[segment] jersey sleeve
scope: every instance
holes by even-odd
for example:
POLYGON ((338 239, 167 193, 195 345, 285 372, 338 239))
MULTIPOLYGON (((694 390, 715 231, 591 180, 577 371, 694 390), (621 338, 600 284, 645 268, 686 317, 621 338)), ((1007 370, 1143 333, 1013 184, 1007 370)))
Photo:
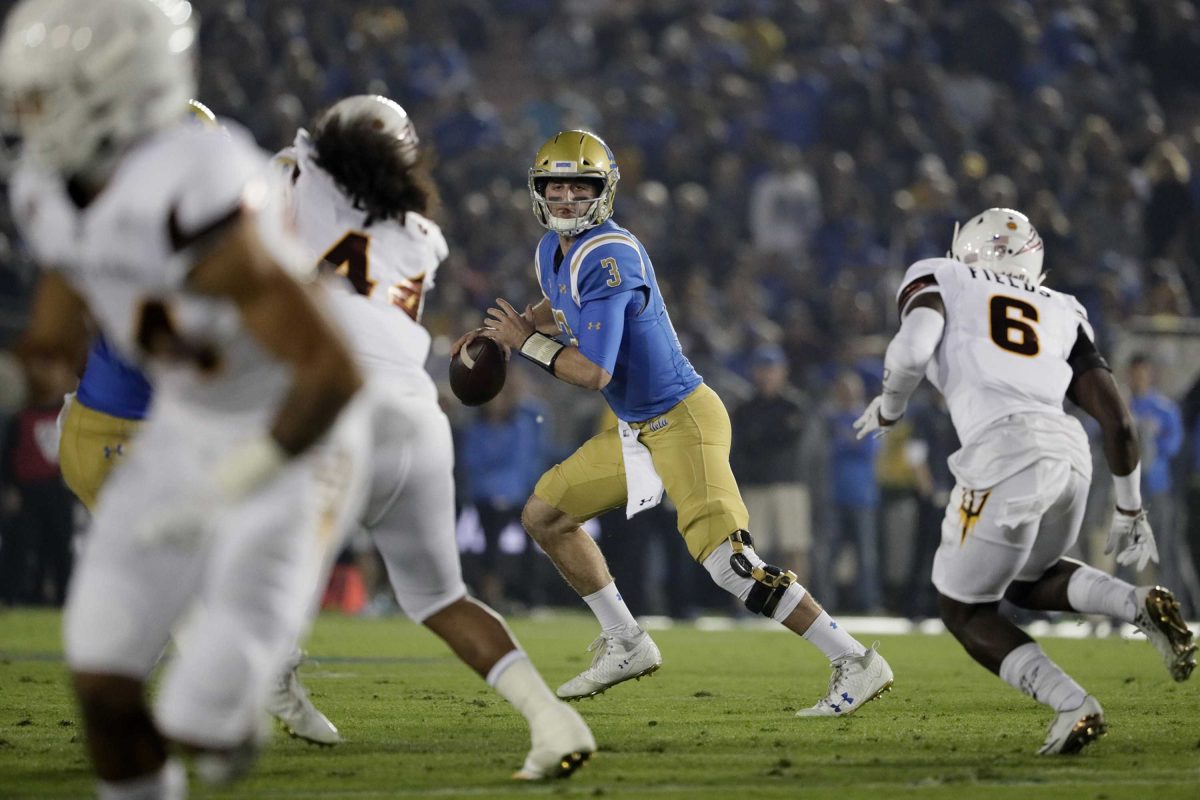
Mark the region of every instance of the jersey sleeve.
POLYGON ((576 299, 582 308, 584 303, 647 288, 647 275, 640 248, 630 237, 620 234, 605 234, 587 243, 578 256, 578 268, 573 264, 572 274, 573 290, 577 291, 576 299))
POLYGON ((237 218, 247 209, 259 210, 270 201, 265 156, 241 129, 227 130, 197 129, 193 134, 181 143, 188 149, 188 167, 181 171, 171 202, 168 223, 172 246, 177 252, 189 249, 237 218))
POLYGON ((1073 296, 1064 294, 1063 296, 1066 300, 1068 305, 1074 313, 1076 317, 1076 321, 1081 330, 1088 338, 1094 342, 1095 338, 1095 333, 1093 327, 1089 321, 1088 314, 1084 306, 1073 296))
POLYGON ((641 310, 642 300, 638 294, 624 292, 605 296, 586 301, 581 308, 579 330, 575 332, 581 353, 591 361, 612 375, 624 331, 625 318, 630 314, 636 314, 641 310))
POLYGON ((897 292, 897 305, 900 317, 904 317, 912 300, 923 294, 940 292, 939 279, 938 274, 948 259, 925 259, 916 262, 908 268, 897 292))

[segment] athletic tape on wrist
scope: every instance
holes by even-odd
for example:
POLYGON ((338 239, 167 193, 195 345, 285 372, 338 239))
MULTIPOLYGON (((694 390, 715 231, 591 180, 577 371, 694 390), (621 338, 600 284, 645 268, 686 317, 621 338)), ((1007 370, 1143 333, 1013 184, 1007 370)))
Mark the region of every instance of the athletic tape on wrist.
POLYGON ((550 372, 554 373, 554 363, 565 346, 552 338, 536 331, 529 335, 520 348, 520 354, 550 372))

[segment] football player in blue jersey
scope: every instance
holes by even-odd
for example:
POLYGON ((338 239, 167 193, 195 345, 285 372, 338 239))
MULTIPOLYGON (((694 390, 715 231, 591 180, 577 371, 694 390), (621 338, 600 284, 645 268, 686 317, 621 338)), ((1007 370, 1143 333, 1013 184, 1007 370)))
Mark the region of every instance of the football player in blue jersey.
POLYGON ((485 336, 518 353, 567 383, 602 392, 619 424, 597 435, 543 475, 523 510, 523 525, 595 614, 603 630, 589 649, 596 651, 591 666, 556 690, 565 700, 593 696, 618 683, 654 672, 663 662, 658 648, 625 605, 599 548, 579 525, 603 512, 624 505, 628 516, 658 504, 665 489, 678 510, 678 526, 692 555, 720 586, 738 597, 753 612, 775 619, 819 648, 833 664, 828 694, 798 716, 842 716, 853 712, 891 687, 894 674, 881 655, 855 640, 822 609, 788 569, 767 564, 754 552, 748 515, 729 464, 731 428, 726 408, 684 355, 661 296, 650 257, 636 237, 611 219, 619 173, 612 151, 592 132, 573 130, 554 135, 539 149, 527 180, 535 217, 548 230, 537 246, 534 262, 543 298, 521 312, 500 298, 481 328, 463 335, 454 345, 453 353, 477 336, 485 336))

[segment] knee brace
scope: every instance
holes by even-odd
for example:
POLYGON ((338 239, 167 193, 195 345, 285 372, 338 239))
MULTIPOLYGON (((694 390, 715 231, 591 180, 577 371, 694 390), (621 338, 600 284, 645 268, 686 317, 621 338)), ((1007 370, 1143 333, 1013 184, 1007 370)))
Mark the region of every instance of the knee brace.
POLYGON ((738 530, 709 555, 703 564, 716 583, 742 600, 750 611, 780 621, 787 617, 806 593, 793 572, 765 563, 754 551, 751 537, 747 531, 738 530))

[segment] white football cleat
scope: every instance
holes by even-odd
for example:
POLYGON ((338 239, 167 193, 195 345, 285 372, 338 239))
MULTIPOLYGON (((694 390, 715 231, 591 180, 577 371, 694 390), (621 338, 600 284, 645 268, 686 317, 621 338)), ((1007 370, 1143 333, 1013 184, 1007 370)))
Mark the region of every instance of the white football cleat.
POLYGON ((797 717, 827 717, 844 716, 855 713, 861 707, 890 689, 894 681, 893 672, 886 660, 876 651, 877 642, 860 657, 846 656, 832 662, 833 672, 830 680, 828 693, 814 705, 796 712, 797 717))
POLYGON ((325 715, 314 706, 298 676, 297 669, 304 656, 298 649, 288 663, 286 671, 280 675, 268 698, 267 711, 278 720, 290 735, 323 746, 334 746, 342 741, 337 728, 325 715))
POLYGON ((1087 695, 1079 707, 1069 711, 1058 712, 1050 725, 1045 743, 1038 751, 1039 755, 1062 754, 1076 754, 1089 744, 1097 740, 1108 731, 1101 706, 1093 696, 1087 695))
POLYGON ((600 694, 612 686, 630 679, 639 679, 656 671, 662 664, 661 652, 648 634, 635 626, 629 632, 629 637, 602 633, 587 649, 596 652, 590 667, 557 689, 558 697, 568 700, 575 700, 600 694))
POLYGON ((1170 591, 1160 586, 1149 586, 1135 588, 1137 608, 1134 624, 1160 653, 1169 672, 1176 682, 1186 681, 1196 666, 1196 654, 1197 648, 1192 631, 1188 628, 1180 612, 1179 604, 1170 591))
POLYGON ((572 708, 560 701, 535 716, 531 723, 532 747, 521 769, 512 776, 517 780, 537 780, 568 777, 581 767, 597 749, 595 740, 590 730, 580 715, 572 708))

